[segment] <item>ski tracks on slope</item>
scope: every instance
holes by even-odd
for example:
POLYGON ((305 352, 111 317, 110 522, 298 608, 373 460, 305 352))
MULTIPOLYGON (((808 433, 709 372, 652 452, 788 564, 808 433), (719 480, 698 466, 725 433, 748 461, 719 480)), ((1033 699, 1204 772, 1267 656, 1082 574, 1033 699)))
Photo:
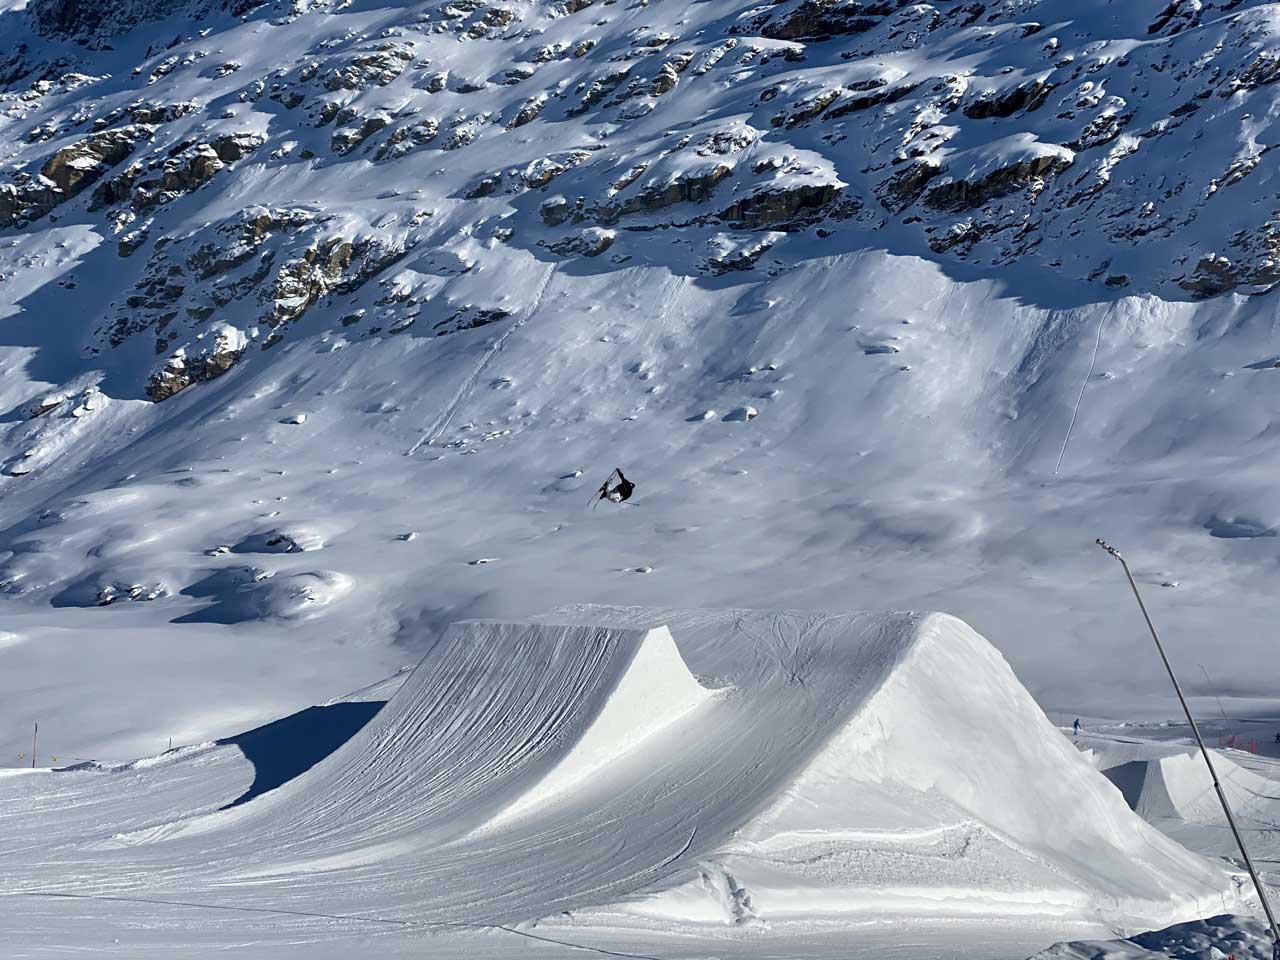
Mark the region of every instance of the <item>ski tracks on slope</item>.
POLYGON ((1089 367, 1081 384, 1079 393, 1076 399, 1069 424, 1054 469, 1055 476, 1059 473, 1078 415, 1088 383, 1093 377, 1104 327, 1114 309, 1114 306, 1104 312, 1098 323, 1096 338, 1089 367))
POLYGON ((476 367, 460 386, 431 427, 405 451, 405 456, 413 456, 418 450, 435 442, 442 436, 484 372, 493 360, 502 350, 509 338, 532 318, 540 308, 546 292, 557 270, 557 264, 551 266, 539 284, 531 305, 520 318, 498 337, 485 353, 476 367))

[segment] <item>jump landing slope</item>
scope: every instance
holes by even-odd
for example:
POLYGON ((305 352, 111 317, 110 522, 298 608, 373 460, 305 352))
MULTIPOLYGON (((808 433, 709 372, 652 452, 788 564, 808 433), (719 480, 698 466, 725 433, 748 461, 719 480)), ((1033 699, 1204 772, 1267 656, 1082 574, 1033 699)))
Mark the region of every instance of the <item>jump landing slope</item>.
POLYGON ((1129 930, 1238 908, 1231 879, 1217 866, 1170 841, 1133 812, 1117 789, 1050 724, 995 649, 960 621, 943 615, 794 613, 578 607, 533 623, 463 622, 450 627, 388 704, 342 747, 296 778, 245 803, 218 810, 245 789, 225 745, 193 748, 125 769, 43 773, 0 779, 0 797, 15 814, 0 820, 0 891, 62 892, 416 921, 445 928, 519 924, 762 930, 876 920, 1014 917, 1104 923, 1129 930))

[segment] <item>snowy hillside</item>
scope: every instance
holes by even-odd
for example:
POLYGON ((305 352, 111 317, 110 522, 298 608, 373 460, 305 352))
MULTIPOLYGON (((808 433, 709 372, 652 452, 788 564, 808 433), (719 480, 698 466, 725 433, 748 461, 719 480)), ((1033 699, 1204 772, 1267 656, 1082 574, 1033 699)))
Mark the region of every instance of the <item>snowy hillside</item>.
POLYGON ((113 956, 202 957, 232 934, 261 957, 287 956, 291 944, 307 944, 307 957, 345 956, 362 942, 387 955, 473 956, 495 954, 566 956, 522 937, 643 956, 830 957, 811 938, 839 930, 845 952, 896 931, 896 949, 938 936, 986 957, 1004 937, 1025 955, 1068 932, 1093 935, 1244 909, 1233 874, 1175 844, 1129 810, 1122 796, 1048 721, 993 647, 957 619, 941 616, 684 611, 582 606, 557 612, 542 623, 463 622, 450 628, 388 703, 370 719, 367 703, 344 701, 226 743, 186 747, 117 768, 89 765, 66 771, 12 771, 0 781, 9 812, 0 828, 0 904, 0 940, 26 948, 38 928, 42 946, 62 955, 90 949, 113 956), (325 725, 345 728, 331 755, 265 793, 260 790, 325 725))
POLYGON ((528 617, 567 602, 949 610, 991 636, 1044 705, 1121 709, 1132 695, 1162 692, 1113 569, 1089 545, 1100 532, 1128 550, 1184 663, 1217 635, 1213 673, 1237 692, 1269 695, 1276 676, 1269 647, 1280 496, 1275 493, 1272 166, 1278 8, 1259 2, 838 2, 310 2, 2 0, 0 143, 0 763, 18 765, 39 719, 45 755, 112 760, 235 733, 379 679, 418 659, 451 621, 470 616, 528 617), (617 465, 639 484, 631 505, 587 510, 591 490, 617 465))

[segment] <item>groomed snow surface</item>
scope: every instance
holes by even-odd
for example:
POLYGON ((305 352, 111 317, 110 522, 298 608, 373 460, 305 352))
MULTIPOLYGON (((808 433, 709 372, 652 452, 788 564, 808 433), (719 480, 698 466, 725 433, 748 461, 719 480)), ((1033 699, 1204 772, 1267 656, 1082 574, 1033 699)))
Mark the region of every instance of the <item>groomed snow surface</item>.
POLYGON ((1246 909, 1233 874, 1170 840, 1140 817, 1095 765, 1049 722, 994 648, 958 619, 941 615, 772 613, 583 607, 563 609, 537 623, 461 622, 448 629, 385 706, 359 698, 322 706, 234 738, 116 767, 8 772, 0 781, 0 942, 16 946, 16 956, 200 957, 237 943, 245 956, 349 956, 355 948, 389 956, 581 955, 581 947, 647 957, 789 956, 1025 956, 1057 939, 1103 936, 1246 909))

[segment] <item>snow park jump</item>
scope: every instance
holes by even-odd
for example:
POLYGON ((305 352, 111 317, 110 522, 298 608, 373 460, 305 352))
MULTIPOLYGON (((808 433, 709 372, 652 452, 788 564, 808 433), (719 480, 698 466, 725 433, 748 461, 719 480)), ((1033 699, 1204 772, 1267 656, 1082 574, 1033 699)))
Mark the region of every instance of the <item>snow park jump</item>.
MULTIPOLYGON (((1235 907, 1238 890, 1226 871, 1168 839, 1131 809, 1122 794, 1050 724, 993 647, 959 620, 936 614, 820 614, 575 607, 534 623, 462 622, 451 627, 372 720, 312 769, 244 804, 218 810, 243 787, 244 764, 233 747, 206 744, 124 767, 58 773, 56 798, 35 775, 0 780, 23 814, 4 823, 0 884, 46 923, 73 904, 84 923, 119 923, 137 905, 160 924, 180 921, 198 941, 229 921, 252 938, 315 938, 317 924, 335 932, 334 950, 375 920, 403 926, 401 945, 427 933, 451 955, 471 955, 472 943, 500 953, 529 934, 575 944, 643 943, 661 932, 731 948, 858 926, 1018 924, 1024 930, 1159 926, 1235 907), (33 858, 30 836, 56 804, 75 811, 33 858)), ((1 922, 12 936, 25 921, 9 911, 1 922)))

